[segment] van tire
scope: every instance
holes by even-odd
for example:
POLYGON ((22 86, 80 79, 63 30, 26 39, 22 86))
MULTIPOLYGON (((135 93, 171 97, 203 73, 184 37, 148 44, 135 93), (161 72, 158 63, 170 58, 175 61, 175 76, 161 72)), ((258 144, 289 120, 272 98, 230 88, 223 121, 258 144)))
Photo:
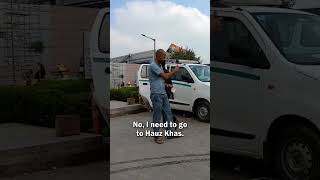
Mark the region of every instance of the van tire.
POLYGON ((302 178, 298 178, 302 170, 309 172, 304 175, 308 177, 304 177, 301 179, 315 180, 320 180, 320 137, 318 132, 314 128, 306 126, 300 124, 289 127, 283 132, 279 133, 279 137, 275 144, 274 153, 274 171, 280 179, 289 180, 298 180, 302 178))
POLYGON ((209 102, 205 101, 200 101, 195 105, 194 112, 196 117, 199 121, 204 122, 210 122, 210 106, 209 102))

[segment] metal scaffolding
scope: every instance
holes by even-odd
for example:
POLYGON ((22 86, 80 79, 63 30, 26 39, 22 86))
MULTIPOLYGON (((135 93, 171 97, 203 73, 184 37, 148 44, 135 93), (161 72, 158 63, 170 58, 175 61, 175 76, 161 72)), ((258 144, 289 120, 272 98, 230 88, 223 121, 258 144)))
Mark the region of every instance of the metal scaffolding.
POLYGON ((41 12, 40 1, 30 0, 8 0, 5 2, 0 4, 0 75, 0 83, 11 84, 16 84, 24 79, 24 75, 32 70, 36 62, 41 62, 40 52, 42 47, 40 21, 40 16, 41 12))

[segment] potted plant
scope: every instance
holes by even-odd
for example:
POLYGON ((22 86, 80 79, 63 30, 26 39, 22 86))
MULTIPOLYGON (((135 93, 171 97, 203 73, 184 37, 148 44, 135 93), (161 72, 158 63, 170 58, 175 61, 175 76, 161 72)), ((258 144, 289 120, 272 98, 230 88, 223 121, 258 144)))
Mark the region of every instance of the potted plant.
POLYGON ((78 110, 78 106, 75 105, 71 103, 70 104, 65 102, 64 104, 60 104, 61 106, 59 107, 61 107, 57 112, 57 114, 55 120, 56 135, 59 137, 65 136, 78 135, 80 134, 80 116, 78 110))
POLYGON ((135 92, 129 91, 128 90, 129 96, 129 98, 127 98, 127 104, 130 105, 135 104, 136 100, 135 94, 136 96, 135 92))
POLYGON ((130 97, 128 98, 127 99, 127 104, 130 105, 135 104, 135 98, 134 97, 130 97))

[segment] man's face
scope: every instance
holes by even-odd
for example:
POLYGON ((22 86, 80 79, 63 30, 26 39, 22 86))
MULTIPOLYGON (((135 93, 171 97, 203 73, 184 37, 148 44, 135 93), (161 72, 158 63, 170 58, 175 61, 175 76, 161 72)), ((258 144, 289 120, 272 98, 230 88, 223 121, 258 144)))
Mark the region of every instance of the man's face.
POLYGON ((160 63, 163 63, 166 59, 166 53, 164 52, 162 52, 158 54, 157 59, 160 63))

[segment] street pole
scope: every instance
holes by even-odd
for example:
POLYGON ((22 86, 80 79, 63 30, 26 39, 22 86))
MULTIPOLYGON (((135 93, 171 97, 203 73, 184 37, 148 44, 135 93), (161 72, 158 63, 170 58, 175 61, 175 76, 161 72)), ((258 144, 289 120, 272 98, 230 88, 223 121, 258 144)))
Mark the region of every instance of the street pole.
POLYGON ((156 57, 156 39, 152 40, 154 41, 154 62, 156 59, 155 60, 156 57))
POLYGON ((153 58, 155 62, 156 54, 156 39, 155 38, 151 38, 151 37, 144 35, 146 34, 140 34, 143 36, 149 39, 153 40, 154 44, 154 49, 153 58))

